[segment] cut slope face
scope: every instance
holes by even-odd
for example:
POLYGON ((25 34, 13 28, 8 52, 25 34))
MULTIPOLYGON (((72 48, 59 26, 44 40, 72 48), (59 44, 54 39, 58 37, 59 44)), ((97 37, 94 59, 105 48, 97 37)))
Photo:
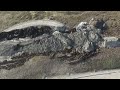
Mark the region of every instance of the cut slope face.
POLYGON ((63 24, 59 22, 51 20, 33 20, 35 21, 30 21, 18 24, 11 27, 5 30, 1 33, 0 34, 0 41, 4 40, 7 39, 5 40, 10 40, 16 38, 26 38, 24 37, 34 38, 41 35, 46 34, 51 34, 55 31, 63 32, 63 33, 68 31, 67 27, 63 24))

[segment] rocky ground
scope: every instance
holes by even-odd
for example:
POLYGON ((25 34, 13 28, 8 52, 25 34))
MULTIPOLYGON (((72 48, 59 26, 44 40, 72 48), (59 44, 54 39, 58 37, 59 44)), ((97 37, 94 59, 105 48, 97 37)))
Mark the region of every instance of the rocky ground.
MULTIPOLYGON (((110 49, 105 48, 101 48, 100 51, 94 53, 90 55, 89 53, 84 53, 84 55, 81 53, 70 56, 68 52, 72 52, 70 51, 63 51, 66 53, 63 53, 59 52, 58 54, 50 53, 43 53, 44 51, 49 50, 51 51, 52 49, 44 48, 45 49, 40 48, 44 46, 41 45, 43 44, 47 46, 48 45, 52 47, 48 47, 51 48, 55 48, 53 50, 57 50, 60 51, 67 47, 66 46, 66 45, 70 45, 72 47, 70 44, 63 44, 63 41, 59 41, 59 37, 57 35, 58 39, 53 36, 46 35, 44 36, 42 32, 43 37, 41 38, 47 37, 47 39, 39 39, 42 37, 38 37, 37 32, 32 37, 34 40, 30 38, 25 39, 29 41, 22 41, 22 43, 19 43, 18 38, 13 44, 13 38, 17 38, 11 33, 18 33, 13 31, 9 32, 4 32, 4 30, 18 23, 31 20, 36 20, 46 18, 51 18, 55 20, 59 21, 65 24, 71 28, 78 24, 82 21, 87 21, 91 20, 91 18, 103 19, 107 25, 107 28, 103 36, 115 36, 119 37, 120 33, 119 32, 119 26, 120 28, 119 20, 120 12, 118 11, 114 12, 110 11, 83 11, 73 12, 75 11, 67 12, 69 11, 63 12, 64 11, 57 12, 53 11, 55 12, 31 11, 22 12, 20 11, 13 12, 11 11, 1 11, 0 14, 0 18, 1 26, 0 24, 1 35, 0 42, 1 40, 0 47, 1 45, 0 51, 1 49, 0 55, 3 56, 13 56, 12 59, 6 61, 1 58, 10 58, 8 57, 1 57, 0 70, 0 78, 5 78, 7 79, 12 78, 16 78, 16 79, 20 78, 29 79, 46 78, 46 77, 59 75, 75 73, 79 73, 91 71, 96 71, 100 70, 111 69, 120 68, 119 54, 120 48, 108 48, 110 49), (79 61, 79 62, 72 64, 68 63, 69 60, 74 62, 74 60, 79 61), (56 46, 51 43, 54 42, 58 43, 59 47, 57 47, 56 46), (79 56, 87 56, 81 58, 85 60, 80 61, 81 57, 79 56), (25 51, 25 53, 20 53, 19 55, 19 51, 25 51), (42 43, 46 41, 46 44, 42 43), (42 55, 40 54, 41 52, 42 50, 42 55), (55 46, 55 47, 53 47, 50 45, 55 46), (17 51, 18 57, 16 54, 17 51), (34 52, 38 52, 39 53, 34 53, 34 52), (21 57, 18 56, 21 54, 21 57), (53 41, 50 40, 55 40, 53 41), (27 53, 30 52, 29 54, 27 53)), ((69 38, 73 40, 76 44, 80 43, 82 42, 76 42, 77 38, 78 40, 81 34, 77 33, 73 33, 72 35, 68 35, 69 38), (75 42, 73 38, 73 37, 76 37, 75 42)), ((23 31, 28 31, 26 30, 21 31, 26 34, 20 34, 22 32, 19 32, 19 36, 23 35, 22 38, 23 38, 27 37, 25 35, 29 36, 33 35, 33 34, 25 32, 23 31)), ((65 38, 65 40, 69 42, 69 40, 65 38)), ((37 30, 35 27, 33 30, 34 33, 34 29, 37 30)))

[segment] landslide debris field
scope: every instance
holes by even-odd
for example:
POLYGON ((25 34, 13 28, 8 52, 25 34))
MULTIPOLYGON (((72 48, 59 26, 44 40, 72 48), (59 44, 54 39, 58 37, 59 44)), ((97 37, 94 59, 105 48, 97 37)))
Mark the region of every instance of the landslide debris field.
POLYGON ((120 34, 120 12, 118 11, 0 11, 0 67, 0 78, 7 78, 32 79, 45 78, 47 77, 68 74, 81 73, 91 71, 97 71, 102 70, 115 69, 120 68, 120 49, 119 47, 111 48, 105 48, 103 47, 99 48, 99 43, 103 41, 103 37, 113 36, 119 38, 120 34), (93 18, 100 20, 103 20, 106 26, 105 28, 99 26, 99 24, 97 28, 92 27, 89 25, 86 26, 82 29, 78 27, 77 32, 76 30, 75 32, 73 27, 75 27, 81 22, 88 22, 93 18), (49 21, 39 21, 43 19, 53 19, 49 21), (44 25, 44 23, 49 25, 42 27, 38 25, 40 24, 44 25), (30 26, 32 24, 30 23, 26 21, 30 21, 31 19, 34 26, 30 26), (102 29, 105 31, 96 31, 100 29, 102 29), (88 28, 85 32, 84 28, 88 28), (25 22, 29 23, 30 24, 23 23, 25 22), (78 31, 80 30, 78 29, 83 30, 83 31, 78 31), (53 20, 57 21, 59 22, 53 22, 55 21, 53 20), (16 24, 18 24, 18 28, 17 26, 16 24), (65 25, 66 27, 63 26, 65 25), (50 26, 52 27, 47 27, 50 26), (72 32, 69 31, 71 30, 72 32))

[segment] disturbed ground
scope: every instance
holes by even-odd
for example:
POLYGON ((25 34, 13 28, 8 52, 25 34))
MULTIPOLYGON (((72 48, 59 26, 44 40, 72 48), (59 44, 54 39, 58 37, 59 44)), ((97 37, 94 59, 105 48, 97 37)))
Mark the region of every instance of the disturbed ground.
MULTIPOLYGON (((51 60, 49 56, 34 56, 29 59, 30 60, 23 63, 24 62, 20 61, 18 66, 11 67, 13 68, 11 69, 5 68, 0 70, 0 78, 9 79, 9 78, 12 79, 39 79, 44 78, 51 77, 59 75, 67 75, 80 73, 92 71, 96 72, 97 71, 102 70, 115 69, 120 67, 120 64, 119 57, 114 58, 116 57, 113 55, 118 55, 118 51, 117 50, 120 48, 117 48, 113 49, 106 49, 107 52, 102 54, 99 54, 85 61, 82 61, 78 63, 72 65, 65 62, 67 61, 59 59, 57 60, 53 59, 51 60), (112 56, 112 52, 112 51, 116 51, 113 54, 112 56), (104 56, 99 56, 102 55, 104 56), (21 65, 19 64, 22 63, 21 65), (109 56, 109 60, 108 58, 109 56), (108 53, 109 52, 111 53, 108 53), (108 57, 105 57, 106 56, 108 57)), ((105 49, 104 49, 100 52, 104 52, 105 49)), ((16 65, 18 64, 13 64, 16 65)))
POLYGON ((93 18, 97 18, 99 19, 103 18, 104 22, 105 20, 108 26, 108 30, 106 32, 107 35, 112 36, 110 35, 115 36, 115 35, 118 36, 120 35, 120 12, 118 11, 13 11, 15 12, 7 11, 0 11, 0 24, 1 22, 0 29, 1 31, 15 24, 26 21, 31 20, 36 20, 50 17, 51 16, 56 20, 66 24, 72 27, 78 24, 79 22, 84 21, 88 21, 92 18, 95 17, 93 18))
MULTIPOLYGON (((120 68, 120 48, 103 48, 96 54, 95 54, 91 57, 85 58, 82 62, 80 59, 82 58, 77 54, 67 59, 71 60, 77 58, 79 62, 73 64, 69 64, 66 60, 66 57, 62 58, 52 59, 50 59, 53 55, 51 57, 42 55, 43 56, 37 55, 26 55, 19 58, 18 57, 14 58, 12 62, 11 61, 9 62, 0 63, 0 78, 19 78, 30 79, 45 78, 48 76, 53 76, 66 74, 77 73, 81 73, 91 71, 96 71, 109 69, 113 69, 120 68)), ((72 27, 78 24, 79 22, 84 21, 88 21, 92 18, 94 17, 100 19, 102 18, 107 23, 108 27, 104 35, 109 36, 118 36, 119 38, 120 32, 120 12, 118 11, 73 11, 70 12, 66 11, 55 12, 32 11, 33 12, 28 11, 24 12, 18 11, 10 12, 12 11, 0 11, 0 21, 1 25, 0 26, 0 30, 2 31, 15 24, 26 21, 30 20, 34 20, 42 19, 48 17, 52 17, 56 20, 66 24, 67 25, 72 27)))

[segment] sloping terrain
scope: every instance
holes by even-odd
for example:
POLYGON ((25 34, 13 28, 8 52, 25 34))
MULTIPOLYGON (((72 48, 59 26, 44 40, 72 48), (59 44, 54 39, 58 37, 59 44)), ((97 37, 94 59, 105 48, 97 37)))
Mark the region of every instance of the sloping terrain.
POLYGON ((52 17, 56 20, 66 24, 72 27, 82 21, 88 21, 92 18, 96 18, 101 19, 102 17, 104 21, 105 20, 108 26, 107 35, 119 36, 120 30, 119 31, 120 27, 120 12, 118 11, 0 11, 0 24, 1 22, 0 29, 1 31, 10 27, 11 26, 21 22, 32 20, 36 20, 45 18, 52 17))
MULTIPOLYGON (((95 71, 109 69, 113 69, 120 68, 120 57, 119 52, 120 54, 120 48, 116 48, 104 49, 104 48, 100 50, 99 53, 92 57, 84 61, 77 63, 73 65, 68 64, 62 59, 54 59, 50 60, 48 56, 31 56, 33 57, 28 56, 29 61, 27 60, 25 61, 28 61, 20 64, 22 65, 16 64, 16 65, 13 69, 7 70, 1 69, 0 72, 0 78, 30 78, 28 79, 35 78, 44 78, 48 76, 61 75, 65 74, 78 73, 86 72, 91 71, 95 71)), ((84 21, 88 21, 92 19, 90 18, 94 18, 103 19, 106 23, 108 28, 107 29, 104 35, 109 36, 115 36, 119 37, 120 33, 120 29, 119 31, 120 25, 120 12, 118 11, 70 11, 46 11, 0 11, 0 21, 1 25, 0 26, 0 30, 1 32, 6 29, 18 23, 27 21, 32 20, 37 20, 47 18, 51 18, 55 20, 59 21, 71 27, 71 28, 78 24, 79 22, 84 21)), ((20 62, 16 62, 14 63, 18 63, 20 62)), ((6 66, 2 66, 2 68, 4 67, 6 66)))

